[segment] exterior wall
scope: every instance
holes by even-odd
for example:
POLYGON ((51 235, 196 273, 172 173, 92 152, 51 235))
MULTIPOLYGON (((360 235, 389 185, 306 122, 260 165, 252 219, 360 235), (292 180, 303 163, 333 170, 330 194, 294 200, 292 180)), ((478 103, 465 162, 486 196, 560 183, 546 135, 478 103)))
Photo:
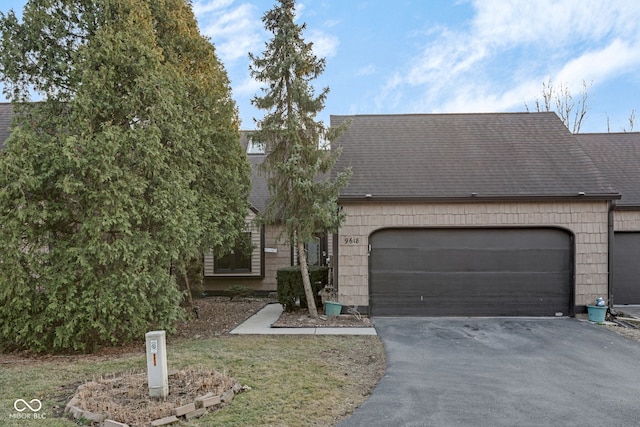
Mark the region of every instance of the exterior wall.
POLYGON ((209 255, 210 259, 209 263, 211 267, 207 267, 207 254, 205 257, 205 274, 204 287, 205 291, 224 291, 229 287, 234 285, 247 287, 255 291, 270 292, 277 290, 276 277, 277 269, 291 265, 291 250, 289 245, 277 242, 277 238, 280 228, 272 226, 266 226, 264 234, 264 247, 259 245, 254 251, 252 255, 252 273, 233 276, 227 275, 218 275, 212 274, 213 270, 213 257, 209 255), (253 274, 255 259, 260 260, 264 259, 264 276, 261 275, 261 268, 257 270, 259 274, 253 274), (261 252, 264 252, 264 258, 261 257, 261 252))
POLYGON ((282 229, 280 226, 269 226, 265 231, 265 247, 269 248, 265 254, 265 275, 262 286, 264 290, 276 291, 277 289, 276 275, 279 268, 287 267, 291 266, 291 245, 278 241, 278 236, 282 229), (272 252, 273 248, 277 250, 277 252, 272 252))
POLYGON ((619 211, 614 211, 614 231, 640 231, 640 211, 621 210, 619 211))
POLYGON ((262 277, 262 262, 261 258, 262 246, 262 239, 260 227, 256 225, 255 220, 256 216, 254 212, 250 212, 245 219, 246 226, 245 231, 251 233, 251 242, 254 248, 251 257, 251 272, 235 273, 229 273, 219 274, 215 272, 215 260, 213 254, 210 252, 204 255, 204 275, 212 277, 221 276, 262 277))
POLYGON ((347 217, 338 234, 338 289, 340 302, 347 305, 369 306, 368 287, 368 244, 371 233, 379 229, 393 227, 485 227, 552 226, 570 230, 575 236, 575 306, 583 306, 594 301, 597 296, 606 296, 608 291, 608 202, 540 202, 470 203, 390 203, 370 201, 342 203, 347 217))

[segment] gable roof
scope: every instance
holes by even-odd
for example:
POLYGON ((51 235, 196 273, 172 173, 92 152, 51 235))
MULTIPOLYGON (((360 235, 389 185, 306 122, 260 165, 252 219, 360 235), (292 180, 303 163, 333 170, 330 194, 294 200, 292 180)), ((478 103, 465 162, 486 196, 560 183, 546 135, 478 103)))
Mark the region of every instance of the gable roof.
POLYGON ((11 119, 13 115, 13 105, 10 103, 0 103, 0 149, 3 149, 6 141, 10 134, 11 119))
MULTIPOLYGON (((263 212, 266 208, 269 196, 269 192, 266 177, 260 172, 259 168, 265 158, 265 154, 247 154, 248 159, 251 166, 252 174, 252 187, 249 197, 249 201, 252 207, 258 212, 263 212)), ((240 142, 246 153, 252 131, 240 131, 240 142)))
POLYGON ((578 134, 576 137, 588 154, 605 174, 609 177, 615 187, 622 195, 621 200, 616 203, 617 208, 640 208, 640 133, 636 132, 628 133, 610 133, 578 134))
POLYGON ((353 173, 350 183, 341 193, 341 199, 361 199, 369 195, 374 199, 398 199, 462 200, 472 197, 476 199, 537 199, 583 197, 605 199, 619 198, 619 195, 555 113, 535 113, 426 114, 331 116, 332 127, 351 120, 350 128, 335 141, 344 149, 336 166, 338 170, 351 164, 353 173))

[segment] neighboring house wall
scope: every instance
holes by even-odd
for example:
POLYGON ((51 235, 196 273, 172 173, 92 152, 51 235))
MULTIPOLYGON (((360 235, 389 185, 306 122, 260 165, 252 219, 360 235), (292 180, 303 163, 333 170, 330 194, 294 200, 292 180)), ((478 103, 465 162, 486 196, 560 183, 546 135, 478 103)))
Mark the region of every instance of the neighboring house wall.
POLYGON ((292 265, 291 245, 278 241, 278 237, 283 228, 279 226, 268 226, 265 232, 265 245, 267 249, 265 253, 265 276, 262 285, 263 289, 273 291, 277 290, 276 276, 278 268, 288 267, 292 265), (272 252, 275 248, 276 252, 272 252))
POLYGON ((640 210, 615 210, 614 213, 614 231, 640 231, 640 210))
POLYGON ((262 237, 261 228, 255 224, 254 220, 256 216, 254 212, 250 212, 245 219, 246 223, 246 227, 245 232, 251 233, 251 243, 254 248, 251 255, 251 265, 250 272, 234 273, 224 272, 226 273, 217 273, 215 269, 215 258, 211 252, 204 256, 204 275, 211 277, 236 277, 240 276, 245 277, 263 277, 261 254, 262 250, 262 237))
POLYGON ((234 285, 247 287, 255 291, 269 292, 277 290, 276 277, 277 269, 291 265, 291 249, 289 245, 277 242, 277 236, 281 228, 267 225, 264 230, 264 241, 262 245, 259 238, 256 242, 255 236, 260 236, 259 228, 254 223, 255 214, 251 213, 247 218, 247 224, 252 230, 252 238, 255 246, 252 256, 252 273, 228 274, 215 274, 215 261, 212 254, 205 255, 205 264, 204 291, 224 291, 234 285))
POLYGON ((583 306, 600 296, 607 295, 608 261, 608 202, 546 202, 464 203, 441 204, 431 203, 398 203, 369 201, 361 203, 355 202, 342 202, 344 211, 347 215, 345 224, 341 227, 338 237, 338 288, 340 301, 345 305, 369 306, 369 292, 368 239, 372 232, 387 227, 512 227, 543 226, 560 227, 571 231, 575 236, 575 306, 583 306))
MULTIPOLYGON (((255 291, 264 292, 272 292, 277 290, 277 269, 291 266, 296 254, 289 245, 278 240, 282 227, 278 226, 264 226, 263 240, 262 242, 260 228, 255 225, 255 213, 251 212, 246 218, 247 226, 247 231, 251 231, 252 241, 255 247, 251 257, 252 267, 250 272, 232 274, 215 272, 215 260, 212 253, 206 254, 204 258, 204 290, 209 292, 224 291, 234 285, 247 287, 255 291)), ((327 256, 332 256, 332 236, 328 236, 327 256)))

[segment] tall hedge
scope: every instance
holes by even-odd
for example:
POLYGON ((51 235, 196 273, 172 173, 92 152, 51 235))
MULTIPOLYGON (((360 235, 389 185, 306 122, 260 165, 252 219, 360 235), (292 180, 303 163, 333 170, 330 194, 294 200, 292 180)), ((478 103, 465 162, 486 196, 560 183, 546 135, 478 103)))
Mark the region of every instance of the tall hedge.
POLYGON ((118 344, 142 338, 150 328, 172 330, 181 314, 181 295, 170 267, 182 267, 204 248, 231 246, 243 229, 251 171, 239 143, 237 116, 226 73, 215 57, 213 45, 199 34, 190 3, 180 0, 27 0, 21 24, 14 13, 0 14, 0 79, 7 82, 17 115, 0 164, 0 343, 5 349, 24 348, 45 353, 65 350, 90 351, 102 345, 118 344), (44 97, 41 103, 25 103, 32 89, 44 97))
MULTIPOLYGON (((282 268, 277 270, 277 280, 278 302, 282 304, 285 311, 294 311, 298 308, 297 301, 300 301, 300 308, 306 308, 307 304, 300 266, 282 268)), ((309 276, 313 291, 316 306, 321 306, 322 302, 319 293, 328 282, 328 267, 309 266, 309 276)))

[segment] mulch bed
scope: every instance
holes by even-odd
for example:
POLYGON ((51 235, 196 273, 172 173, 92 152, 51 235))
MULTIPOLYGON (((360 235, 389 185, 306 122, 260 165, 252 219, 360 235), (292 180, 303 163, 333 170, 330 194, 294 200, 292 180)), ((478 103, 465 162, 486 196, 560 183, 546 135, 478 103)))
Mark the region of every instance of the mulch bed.
POLYGON ((192 370, 183 370, 173 372, 168 376, 170 392, 165 399, 150 399, 146 372, 132 372, 116 376, 112 378, 101 378, 80 386, 74 398, 74 405, 83 410, 93 413, 106 415, 108 419, 134 426, 146 426, 151 425, 152 421, 171 416, 176 408, 193 403, 196 398, 209 394, 219 396, 233 388, 235 382, 232 378, 213 370, 202 371, 192 370))
POLYGON ((363 328, 373 326, 371 321, 368 317, 357 314, 351 314, 336 316, 329 316, 321 315, 316 319, 310 317, 306 309, 289 312, 283 312, 280 318, 271 326, 277 328, 320 328, 325 327, 330 328, 340 327, 363 328))

